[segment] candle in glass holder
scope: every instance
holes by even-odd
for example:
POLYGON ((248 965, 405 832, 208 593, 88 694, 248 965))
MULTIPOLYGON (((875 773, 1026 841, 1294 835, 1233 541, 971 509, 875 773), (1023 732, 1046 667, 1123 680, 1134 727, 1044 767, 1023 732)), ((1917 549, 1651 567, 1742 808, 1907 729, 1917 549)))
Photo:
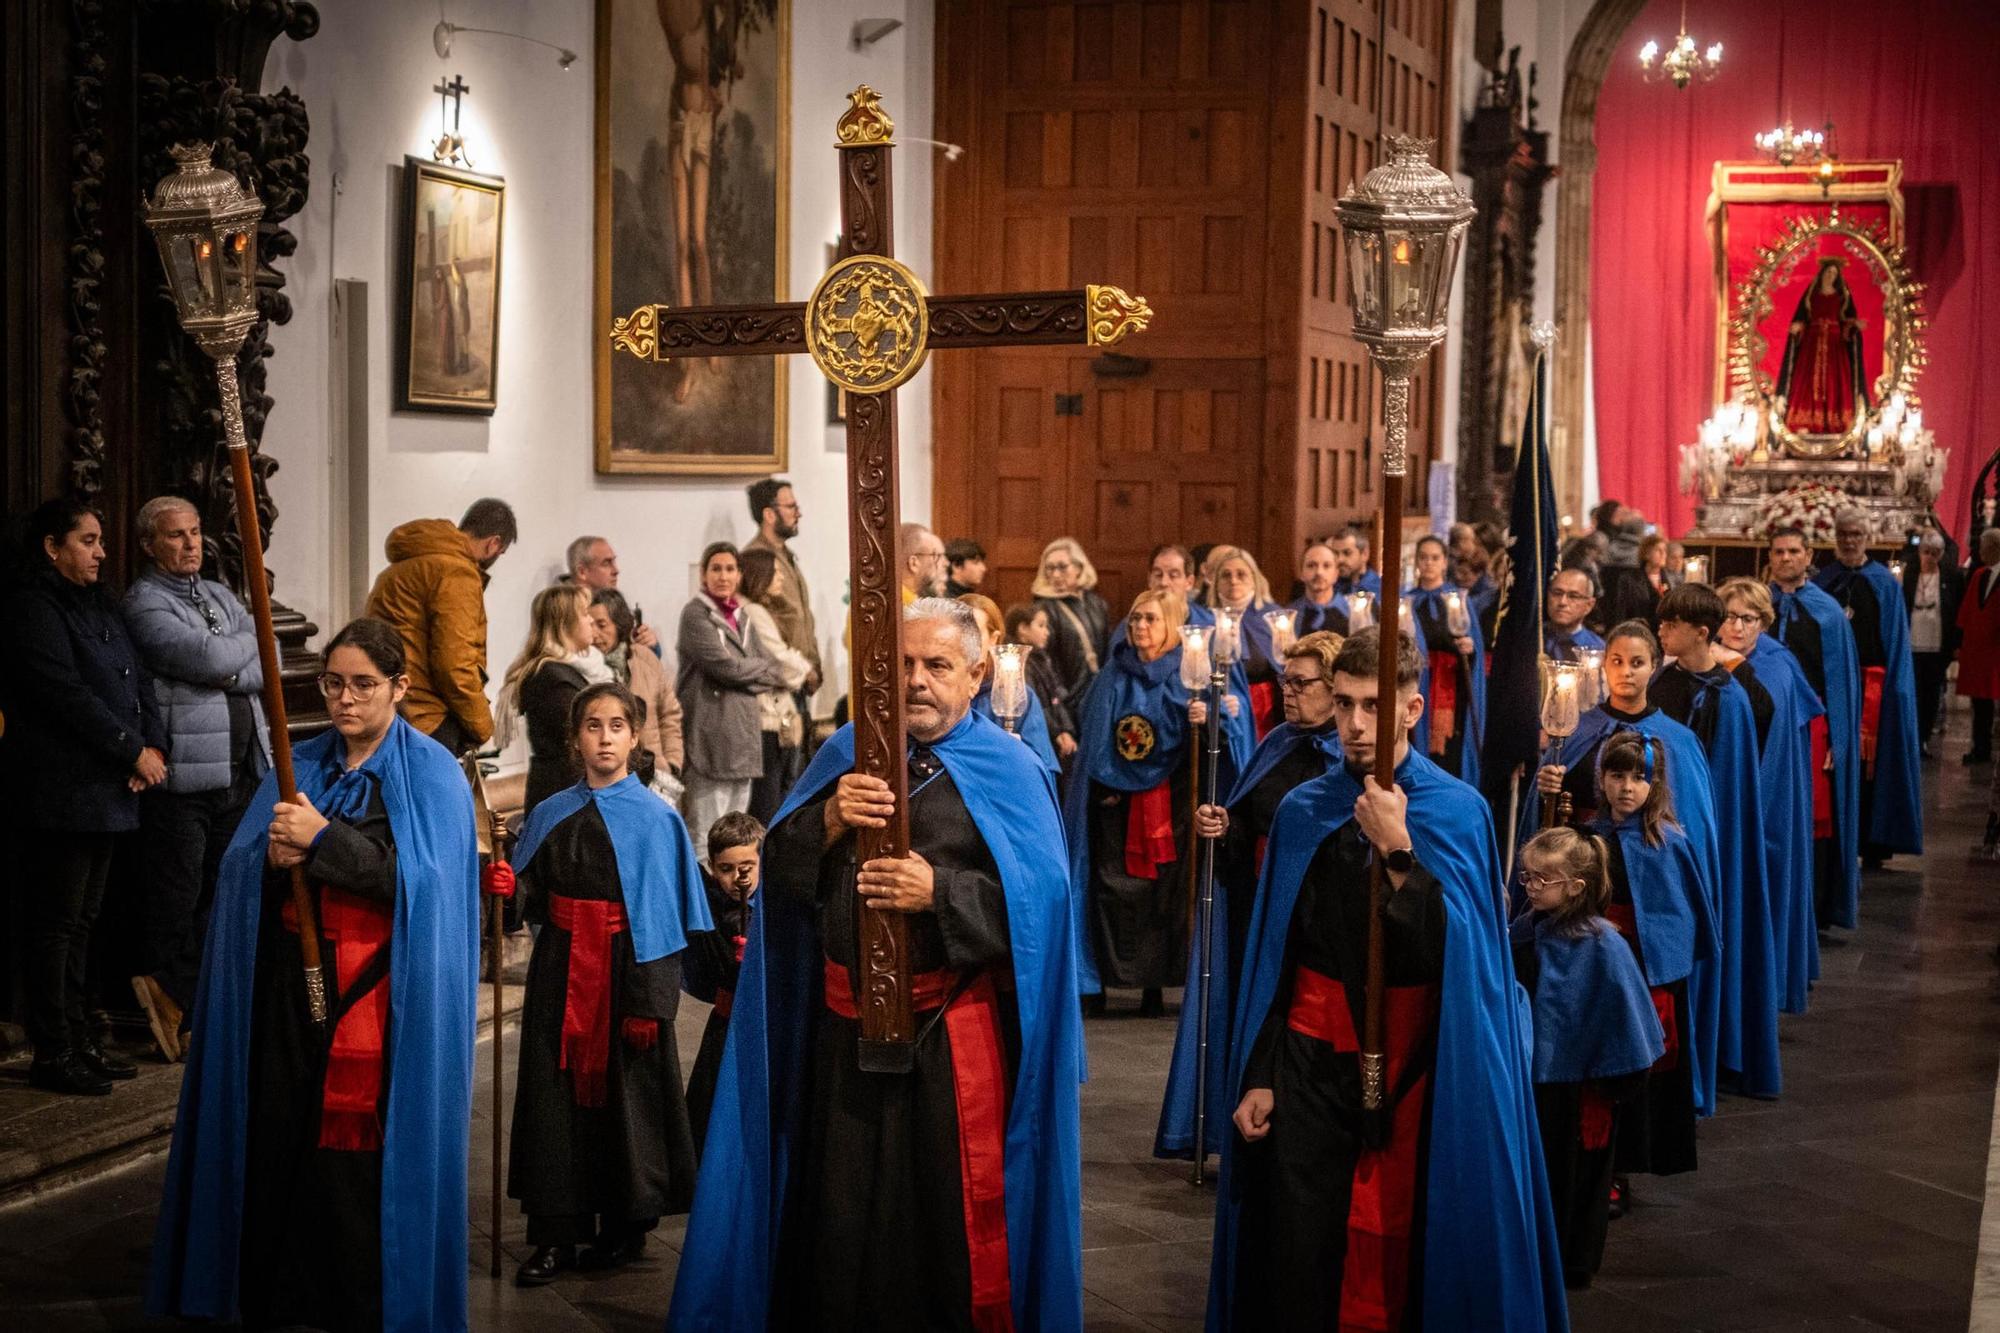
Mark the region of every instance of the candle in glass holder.
POLYGON ((1001 644, 994 649, 994 678, 991 700, 994 715, 1010 733, 1015 731, 1017 724, 1027 711, 1028 688, 1025 676, 1025 664, 1030 646, 1017 644, 1001 644))
POLYGON ((1208 641, 1208 655, 1213 670, 1225 670, 1238 659, 1240 652, 1240 613, 1226 608, 1217 608, 1214 613, 1215 623, 1208 641))
POLYGON ((1296 613, 1288 608, 1263 612, 1263 618, 1270 630, 1274 657, 1281 661, 1296 641, 1295 624, 1296 613))
POLYGON ((1374 624, 1373 601, 1372 595, 1365 591, 1355 591, 1348 596, 1348 619, 1350 632, 1357 632, 1374 624))
POLYGON ((1211 671, 1210 662, 1211 633, 1210 627, 1189 625, 1181 627, 1182 653, 1180 668, 1180 683, 1193 694, 1209 687, 1211 671))
POLYGON ((1456 590, 1447 590, 1443 596, 1448 631, 1454 638, 1468 636, 1470 632, 1470 621, 1463 592, 1456 590))
POLYGON ((1707 556, 1687 556, 1684 565, 1684 581, 1691 584, 1705 584, 1707 580, 1707 556))
POLYGON ((1581 711, 1578 692, 1580 675, 1576 664, 1564 662, 1553 665, 1541 712, 1541 728, 1552 740, 1566 738, 1574 733, 1580 721, 1581 711))
POLYGON ((1601 671, 1604 652, 1598 649, 1581 649, 1578 654, 1579 679, 1578 684, 1578 706, 1581 711, 1587 711, 1596 707, 1602 698, 1601 671))

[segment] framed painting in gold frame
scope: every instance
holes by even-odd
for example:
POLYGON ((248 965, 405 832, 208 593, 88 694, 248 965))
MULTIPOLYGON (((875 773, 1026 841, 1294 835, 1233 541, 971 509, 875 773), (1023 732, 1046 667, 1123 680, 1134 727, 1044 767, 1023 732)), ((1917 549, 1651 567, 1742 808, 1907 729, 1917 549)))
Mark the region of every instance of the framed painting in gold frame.
POLYGON ((505 181, 428 159, 408 156, 404 162, 401 239, 400 320, 396 342, 395 410, 424 411, 491 415, 497 407, 497 369, 505 181))
POLYGON ((595 466, 607 474, 760 474, 787 467, 786 359, 769 357, 677 358, 661 364, 615 355, 609 336, 613 311, 654 303, 675 306, 781 302, 788 299, 789 81, 790 0, 597 0, 595 15, 595 152, 593 340, 595 466))

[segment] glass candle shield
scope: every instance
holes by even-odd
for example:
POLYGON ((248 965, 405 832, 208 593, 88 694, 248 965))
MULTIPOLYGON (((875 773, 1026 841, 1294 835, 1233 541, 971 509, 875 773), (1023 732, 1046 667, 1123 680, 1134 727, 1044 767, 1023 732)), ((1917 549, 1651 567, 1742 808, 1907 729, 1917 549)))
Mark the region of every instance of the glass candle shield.
POLYGON ((1295 623, 1295 612, 1288 610, 1274 610, 1263 613, 1263 618, 1270 630, 1274 655, 1281 660, 1296 642, 1295 623))
POLYGON ((1708 582, 1707 572, 1708 562, 1705 556, 1688 556, 1684 564, 1684 578, 1687 583, 1696 584, 1704 584, 1708 582))
POLYGON ((1002 644, 994 649, 994 678, 991 701, 995 717, 1007 722, 1017 721, 1024 716, 1027 708, 1027 685, 1025 677, 1025 665, 1030 648, 1026 645, 1002 644))
POLYGON ((1373 601, 1372 595, 1364 591, 1357 591, 1348 595, 1348 617, 1350 634, 1369 627, 1375 623, 1373 601))
POLYGON ((1562 663, 1554 666, 1549 674, 1540 719, 1542 730, 1552 739, 1566 738, 1575 732, 1581 717, 1579 698, 1579 672, 1575 664, 1562 663))
POLYGON ((1179 676, 1182 686, 1192 693, 1208 688, 1210 675, 1210 627, 1200 626, 1183 626, 1180 630, 1182 652, 1179 676))
POLYGON ((1470 630, 1470 620, 1463 593, 1456 591, 1447 591, 1443 597, 1448 632, 1455 638, 1469 636, 1470 630))
POLYGON ((1579 651, 1578 672, 1578 706, 1581 711, 1587 711, 1596 707, 1603 698, 1601 669, 1603 658, 1603 650, 1586 649, 1579 651))
POLYGON ((1223 608, 1215 610, 1215 624, 1209 640, 1209 653, 1213 669, 1225 670, 1238 659, 1240 652, 1240 613, 1223 608))

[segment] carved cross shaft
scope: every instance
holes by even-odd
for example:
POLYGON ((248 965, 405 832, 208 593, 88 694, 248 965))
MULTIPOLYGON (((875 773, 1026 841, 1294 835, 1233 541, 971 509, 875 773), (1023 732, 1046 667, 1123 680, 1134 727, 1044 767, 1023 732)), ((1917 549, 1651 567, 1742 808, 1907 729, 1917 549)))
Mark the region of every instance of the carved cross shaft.
MULTIPOLYGON (((857 771, 883 779, 894 792, 896 814, 886 829, 858 831, 857 861, 906 855, 910 849, 901 635, 901 587, 895 552, 900 510, 894 389, 917 372, 930 348, 976 348, 1036 344, 1108 345, 1146 327, 1153 313, 1145 301, 1114 288, 933 298, 913 272, 893 259, 891 201, 892 124, 873 90, 862 84, 837 124, 842 234, 839 256, 804 303, 683 308, 647 304, 612 322, 613 345, 649 361, 691 356, 808 354, 827 378, 848 392, 848 468, 852 633, 852 708, 857 771)), ((862 1068, 897 1073, 910 1068, 915 1031, 905 916, 864 909, 857 903, 862 1068)))

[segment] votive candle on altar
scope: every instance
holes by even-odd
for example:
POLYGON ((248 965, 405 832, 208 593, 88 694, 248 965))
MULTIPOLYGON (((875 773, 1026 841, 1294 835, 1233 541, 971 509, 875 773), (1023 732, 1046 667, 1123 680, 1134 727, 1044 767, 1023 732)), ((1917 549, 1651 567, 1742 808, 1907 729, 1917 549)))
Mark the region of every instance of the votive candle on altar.
POLYGON ((1240 652, 1240 631, 1239 622, 1242 613, 1225 608, 1217 608, 1214 613, 1215 623, 1209 638, 1208 654, 1213 669, 1225 670, 1238 659, 1240 652))
POLYGON ((1355 632, 1368 627, 1374 624, 1373 601, 1372 595, 1365 591, 1356 591, 1348 595, 1348 619, 1350 632, 1355 632))
POLYGON ((1684 581, 1691 584, 1703 584, 1707 583, 1707 558, 1703 556, 1688 556, 1684 563, 1684 581))
POLYGON ((1025 664, 1030 646, 1017 644, 1002 644, 994 649, 994 677, 991 704, 995 716, 1010 733, 1027 711, 1027 684, 1025 680, 1025 664))
POLYGON ((1270 630, 1274 657, 1282 660, 1284 656, 1296 642, 1295 625, 1295 612, 1289 608, 1264 612, 1262 617, 1270 630))
POLYGON ((1184 626, 1179 630, 1182 642, 1182 654, 1180 666, 1180 679, 1182 686, 1192 693, 1208 688, 1211 674, 1210 659, 1210 626, 1184 626))
POLYGON ((1455 637, 1463 637, 1470 634, 1470 622, 1463 593, 1456 590, 1448 590, 1443 595, 1447 629, 1455 637))

